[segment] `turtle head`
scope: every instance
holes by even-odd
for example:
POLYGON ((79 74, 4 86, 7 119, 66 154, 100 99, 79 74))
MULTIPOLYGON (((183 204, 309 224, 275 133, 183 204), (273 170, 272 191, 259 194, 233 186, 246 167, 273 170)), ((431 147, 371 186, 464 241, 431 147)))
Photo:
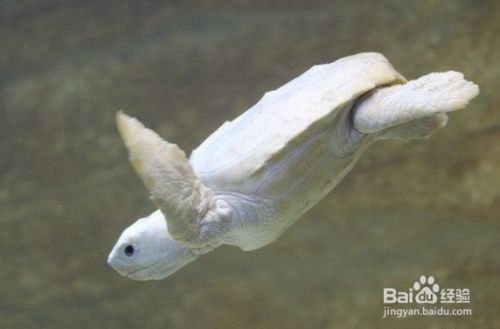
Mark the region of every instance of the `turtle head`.
POLYGON ((158 210, 149 216, 138 220, 123 231, 108 257, 108 264, 115 269, 118 273, 131 279, 143 281, 148 280, 161 279, 170 275, 188 263, 196 259, 197 255, 188 248, 176 241, 171 237, 167 228, 167 222, 162 212, 158 210))

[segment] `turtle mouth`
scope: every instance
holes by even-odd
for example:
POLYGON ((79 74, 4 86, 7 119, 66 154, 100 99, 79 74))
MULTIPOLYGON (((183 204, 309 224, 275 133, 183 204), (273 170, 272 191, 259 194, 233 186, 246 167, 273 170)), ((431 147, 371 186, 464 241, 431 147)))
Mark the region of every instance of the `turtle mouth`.
POLYGON ((156 276, 152 273, 147 274, 148 270, 162 263, 167 262, 163 260, 164 261, 159 261, 146 266, 129 272, 125 274, 125 276, 138 281, 145 281, 149 280, 156 279, 156 276))

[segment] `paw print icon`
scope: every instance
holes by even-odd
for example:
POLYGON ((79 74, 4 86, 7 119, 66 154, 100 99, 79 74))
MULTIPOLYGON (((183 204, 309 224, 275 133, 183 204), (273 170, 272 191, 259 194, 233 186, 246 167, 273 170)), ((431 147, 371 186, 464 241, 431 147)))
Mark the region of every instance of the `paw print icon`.
POLYGON ((437 294, 440 289, 439 285, 435 281, 434 276, 427 276, 423 275, 418 279, 420 280, 413 283, 413 288, 416 293, 415 297, 415 301, 419 304, 433 304, 437 302, 438 298, 437 294))

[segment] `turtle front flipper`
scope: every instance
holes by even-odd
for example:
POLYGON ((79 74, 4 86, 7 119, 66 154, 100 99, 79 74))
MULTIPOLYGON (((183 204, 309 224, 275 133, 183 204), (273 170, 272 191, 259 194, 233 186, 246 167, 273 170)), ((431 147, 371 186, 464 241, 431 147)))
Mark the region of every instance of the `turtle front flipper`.
POLYGON ((203 239, 204 232, 203 223, 206 218, 211 224, 210 228, 214 227, 213 223, 220 219, 219 212, 214 212, 220 203, 212 201, 212 191, 201 184, 194 172, 185 154, 179 147, 164 140, 153 131, 147 128, 139 121, 118 111, 116 119, 119 131, 129 153, 130 159, 134 169, 150 192, 152 201, 161 209, 167 221, 169 234, 177 241, 191 247, 202 247, 210 242, 203 239))
POLYGON ((418 136, 425 135, 441 127, 446 123, 446 119, 440 114, 464 108, 479 92, 478 86, 469 81, 465 80, 462 73, 451 71, 440 73, 432 73, 401 85, 379 88, 359 103, 355 109, 353 121, 355 129, 362 133, 377 133, 391 127, 391 131, 387 130, 387 136, 391 137, 401 134, 406 139, 411 135, 418 136))

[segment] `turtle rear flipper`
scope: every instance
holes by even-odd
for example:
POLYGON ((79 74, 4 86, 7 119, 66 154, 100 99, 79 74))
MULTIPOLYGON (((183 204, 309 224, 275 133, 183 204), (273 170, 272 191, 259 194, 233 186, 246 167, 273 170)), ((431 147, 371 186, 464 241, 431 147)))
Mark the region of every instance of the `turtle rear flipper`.
POLYGON ((417 139, 424 139, 429 137, 436 131, 446 126, 449 117, 444 113, 440 113, 433 116, 421 118, 386 129, 382 131, 378 134, 377 139, 398 139, 406 141, 417 139))
POLYGON ((386 136, 394 136, 399 132, 405 140, 406 134, 426 135, 427 130, 434 130, 433 125, 443 126, 446 122, 445 118, 438 114, 454 111, 464 108, 470 100, 477 96, 479 92, 478 86, 471 82, 464 79, 463 74, 455 71, 428 74, 417 79, 401 85, 379 88, 363 100, 356 106, 354 116, 354 128, 362 133, 377 133, 398 125, 399 129, 387 130, 386 136), (435 119, 416 121, 422 119, 435 117, 435 119), (406 123, 410 124, 403 126, 399 126, 406 123), (409 132, 404 129, 410 128, 409 132))

